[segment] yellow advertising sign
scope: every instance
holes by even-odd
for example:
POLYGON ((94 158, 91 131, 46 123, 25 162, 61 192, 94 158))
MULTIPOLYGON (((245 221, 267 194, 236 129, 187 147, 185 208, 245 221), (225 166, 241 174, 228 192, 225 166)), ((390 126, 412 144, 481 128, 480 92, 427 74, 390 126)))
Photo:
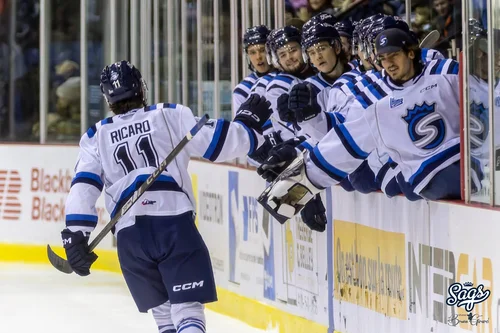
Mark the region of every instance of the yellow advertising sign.
POLYGON ((407 320, 406 283, 405 237, 404 233, 389 232, 349 222, 334 220, 334 277, 334 297, 339 300, 349 302, 391 317, 407 320))

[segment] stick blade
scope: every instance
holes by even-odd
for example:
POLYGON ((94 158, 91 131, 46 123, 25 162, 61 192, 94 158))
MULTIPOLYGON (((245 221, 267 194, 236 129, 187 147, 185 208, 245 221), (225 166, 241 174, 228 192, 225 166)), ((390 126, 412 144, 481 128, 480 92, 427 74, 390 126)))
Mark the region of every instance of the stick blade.
POLYGON ((421 47, 419 48, 431 48, 434 46, 441 36, 439 32, 437 30, 433 30, 423 39, 419 46, 421 47))
POLYGON ((58 270, 62 272, 67 274, 71 274, 73 271, 67 260, 66 260, 59 256, 51 249, 50 245, 47 245, 47 255, 50 263, 58 270))

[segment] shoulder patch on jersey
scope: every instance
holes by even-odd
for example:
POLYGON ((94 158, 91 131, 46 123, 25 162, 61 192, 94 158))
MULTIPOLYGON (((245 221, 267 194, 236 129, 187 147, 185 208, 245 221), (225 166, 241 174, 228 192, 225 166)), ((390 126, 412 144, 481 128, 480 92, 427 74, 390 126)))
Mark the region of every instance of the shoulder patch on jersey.
POLYGON ((101 123, 100 121, 101 125, 109 124, 113 123, 113 117, 110 117, 106 118, 102 120, 101 119, 101 123))
POLYGON ((407 110, 407 115, 402 117, 408 125, 408 133, 411 139, 417 148, 424 149, 433 149, 439 146, 444 140, 446 129, 442 115, 435 111, 436 103, 429 104, 425 102, 421 105, 416 105, 412 108, 407 110))
POLYGON ((87 131, 87 133, 86 131, 88 137, 91 138, 94 136, 97 130, 96 126, 95 124, 91 126, 87 131))

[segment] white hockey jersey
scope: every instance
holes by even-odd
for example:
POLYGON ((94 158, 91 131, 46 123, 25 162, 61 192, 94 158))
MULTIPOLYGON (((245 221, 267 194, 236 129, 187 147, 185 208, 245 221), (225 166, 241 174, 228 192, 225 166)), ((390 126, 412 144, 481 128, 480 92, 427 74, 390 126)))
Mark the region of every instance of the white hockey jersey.
POLYGON ((255 72, 253 72, 243 79, 234 89, 232 97, 233 107, 233 118, 237 111, 244 102, 246 101, 250 94, 252 88, 256 82, 259 78, 255 72))
MULTIPOLYGON (((66 226, 73 231, 91 232, 97 224, 97 215, 95 204, 104 188, 106 208, 112 217, 143 183, 196 123, 196 119, 188 107, 174 104, 157 104, 105 119, 90 128, 80 141, 80 150, 71 189, 66 202, 66 226)), ((134 223, 134 216, 143 215, 168 216, 195 210, 195 203, 190 179, 187 169, 190 157, 202 157, 211 161, 222 161, 244 156, 258 147, 263 141, 262 137, 240 123, 221 119, 209 121, 185 147, 142 197, 116 225, 117 231, 134 223)))
POLYGON ((280 118, 277 106, 277 101, 279 97, 283 94, 289 94, 292 86, 298 83, 300 83, 304 81, 290 74, 283 73, 279 73, 269 82, 266 88, 266 92, 265 97, 270 103, 273 113, 271 116, 271 121, 275 132, 281 131, 281 137, 284 141, 290 139, 294 138, 296 134, 293 124, 283 122, 280 118))
POLYGON ((425 66, 422 73, 402 86, 396 86, 387 76, 382 79, 390 89, 390 93, 377 87, 368 86, 370 93, 379 98, 375 101, 358 97, 350 107, 350 112, 359 112, 360 117, 354 117, 342 124, 337 124, 318 144, 308 158, 307 162, 308 176, 316 184, 322 187, 330 186, 340 181, 349 173, 354 171, 371 152, 377 149, 382 153, 387 153, 393 161, 397 163, 405 179, 418 195, 439 171, 459 160, 460 156, 459 113, 459 88, 458 63, 452 60, 434 60, 425 66))
POLYGON ((261 77, 256 81, 251 90, 250 94, 256 93, 260 96, 265 97, 266 95, 267 86, 278 73, 279 72, 271 72, 261 77))

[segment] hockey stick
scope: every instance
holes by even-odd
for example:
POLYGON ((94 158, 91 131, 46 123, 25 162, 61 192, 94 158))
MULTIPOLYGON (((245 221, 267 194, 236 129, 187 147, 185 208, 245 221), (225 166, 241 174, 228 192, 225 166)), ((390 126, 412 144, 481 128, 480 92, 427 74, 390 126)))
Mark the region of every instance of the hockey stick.
MULTIPOLYGON (((117 223, 121 217, 127 213, 135 202, 139 199, 162 173, 165 169, 176 157, 179 153, 186 145, 199 131, 207 122, 209 118, 209 115, 204 115, 192 129, 185 136, 179 143, 161 163, 159 166, 147 179, 133 194, 111 220, 95 238, 89 245, 89 252, 92 252, 96 247, 108 233, 117 223)), ((51 249, 50 245, 47 245, 47 253, 49 261, 55 268, 64 273, 69 274, 73 272, 73 271, 68 262, 68 261, 59 256, 51 249)))
POLYGON ((439 39, 441 35, 440 35, 439 31, 435 30, 433 30, 422 40, 419 46, 421 48, 432 48, 436 43, 439 39))

